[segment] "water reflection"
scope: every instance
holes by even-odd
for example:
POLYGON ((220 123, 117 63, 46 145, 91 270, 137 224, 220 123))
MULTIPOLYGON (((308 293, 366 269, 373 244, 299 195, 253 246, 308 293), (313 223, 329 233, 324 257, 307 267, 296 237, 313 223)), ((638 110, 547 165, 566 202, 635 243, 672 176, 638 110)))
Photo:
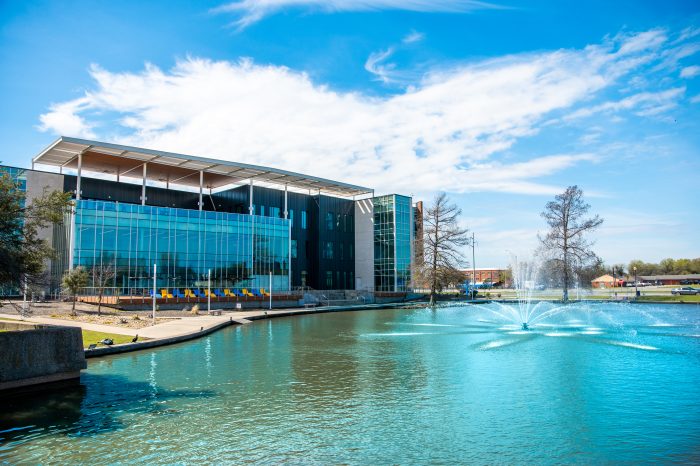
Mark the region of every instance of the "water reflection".
POLYGON ((160 388, 152 382, 139 382, 120 375, 91 374, 90 372, 82 374, 80 384, 47 391, 34 392, 23 396, 17 396, 7 399, 0 414, 0 459, 12 459, 15 448, 25 443, 47 436, 61 435, 69 438, 94 436, 120 430, 128 427, 123 421, 125 413, 149 416, 179 416, 179 411, 166 407, 167 400, 212 398, 216 393, 212 391, 172 390, 160 388))
POLYGON ((470 306, 437 309, 391 310, 283 318, 225 329, 206 338, 164 348, 91 361, 79 388, 23 400, 1 414, 0 462, 124 463, 243 462, 282 463, 550 463, 578 461, 589 463, 654 461, 673 450, 680 461, 690 459, 700 441, 700 346, 699 315, 671 307, 648 308, 645 315, 627 307, 595 308, 557 315, 561 320, 538 323, 526 333, 470 306))

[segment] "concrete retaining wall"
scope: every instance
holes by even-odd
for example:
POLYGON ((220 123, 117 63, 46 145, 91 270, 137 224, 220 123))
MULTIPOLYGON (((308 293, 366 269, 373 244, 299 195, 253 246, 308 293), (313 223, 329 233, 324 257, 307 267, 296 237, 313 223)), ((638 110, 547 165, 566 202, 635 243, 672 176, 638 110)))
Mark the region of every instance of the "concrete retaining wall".
POLYGON ((80 377, 80 369, 86 368, 81 329, 76 327, 45 326, 33 324, 0 322, 0 329, 5 330, 0 333, 0 392, 38 384, 61 381, 80 377))

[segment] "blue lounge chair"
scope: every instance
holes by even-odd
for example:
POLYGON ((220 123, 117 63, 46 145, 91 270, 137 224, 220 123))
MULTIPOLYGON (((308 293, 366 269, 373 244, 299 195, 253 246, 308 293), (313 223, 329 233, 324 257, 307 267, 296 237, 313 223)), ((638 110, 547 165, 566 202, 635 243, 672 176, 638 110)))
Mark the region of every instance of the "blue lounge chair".
POLYGON ((245 296, 240 289, 235 289, 234 292, 235 296, 240 297, 245 297, 245 296))
POLYGON ((185 295, 181 293, 179 289, 174 289, 172 294, 177 298, 184 298, 185 296, 185 295))
MULTIPOLYGON (((156 293, 155 296, 156 299, 162 298, 162 295, 160 293, 156 293)), ((152 299, 154 295, 153 293, 153 290, 149 290, 149 295, 152 299)))
POLYGON ((251 293, 256 297, 262 297, 262 296, 258 290, 256 289, 250 289, 251 293))
POLYGON ((219 289, 215 289, 214 292, 215 296, 219 297, 223 297, 226 295, 219 289))
POLYGON ((197 289, 196 289, 193 291, 195 296, 198 298, 203 298, 205 297, 203 293, 202 293, 197 289))

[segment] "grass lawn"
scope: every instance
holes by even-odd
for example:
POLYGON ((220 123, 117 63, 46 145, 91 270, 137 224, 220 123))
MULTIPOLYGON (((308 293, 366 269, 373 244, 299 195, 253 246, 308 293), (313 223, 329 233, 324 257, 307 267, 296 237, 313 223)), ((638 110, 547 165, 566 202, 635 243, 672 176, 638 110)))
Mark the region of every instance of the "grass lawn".
MULTIPOLYGON (((104 346, 97 343, 106 338, 112 339, 115 344, 130 343, 134 336, 108 333, 94 331, 88 330, 83 329, 82 332, 84 348, 86 348, 91 344, 98 344, 98 346, 104 346)), ((147 339, 139 337, 140 342, 147 339)))

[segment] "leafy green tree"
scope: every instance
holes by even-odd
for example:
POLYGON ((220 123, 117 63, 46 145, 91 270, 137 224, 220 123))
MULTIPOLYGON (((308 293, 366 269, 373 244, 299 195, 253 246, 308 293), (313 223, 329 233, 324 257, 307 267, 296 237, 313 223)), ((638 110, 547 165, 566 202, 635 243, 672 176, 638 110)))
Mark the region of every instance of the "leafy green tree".
POLYGON ((659 269, 660 273, 665 274, 672 274, 674 273, 676 269, 675 260, 671 258, 667 258, 662 260, 661 260, 659 264, 659 269))
POLYGON ((543 237, 539 237, 543 252, 547 258, 556 262, 561 268, 562 273, 563 301, 568 301, 568 290, 574 270, 594 261, 598 258, 595 253, 591 250, 592 242, 586 239, 586 234, 596 229, 603 223, 603 219, 596 215, 589 218, 584 218, 590 209, 590 205, 584 202, 582 190, 576 186, 569 186, 565 192, 556 196, 554 201, 547 203, 544 210, 541 214, 549 226, 549 232, 543 237))
POLYGON ((78 293, 87 286, 89 279, 88 273, 84 268, 80 266, 66 272, 63 277, 62 284, 64 288, 68 290, 72 299, 72 304, 71 315, 76 315, 75 308, 76 298, 78 293))
POLYGON ((65 215, 72 205, 70 193, 44 190, 41 196, 33 199, 26 199, 26 195, 8 173, 2 172, 0 176, 0 284, 8 285, 15 284, 20 287, 33 287, 45 277, 44 272, 47 259, 54 257, 54 252, 50 246, 39 234, 42 229, 63 222, 65 215))
POLYGON ((671 258, 662 259, 659 264, 650 263, 646 263, 640 260, 632 260, 629 265, 628 270, 628 274, 633 274, 636 266, 638 275, 652 275, 675 274, 696 274, 700 273, 700 258, 696 258, 692 259, 684 258, 675 259, 671 258))

